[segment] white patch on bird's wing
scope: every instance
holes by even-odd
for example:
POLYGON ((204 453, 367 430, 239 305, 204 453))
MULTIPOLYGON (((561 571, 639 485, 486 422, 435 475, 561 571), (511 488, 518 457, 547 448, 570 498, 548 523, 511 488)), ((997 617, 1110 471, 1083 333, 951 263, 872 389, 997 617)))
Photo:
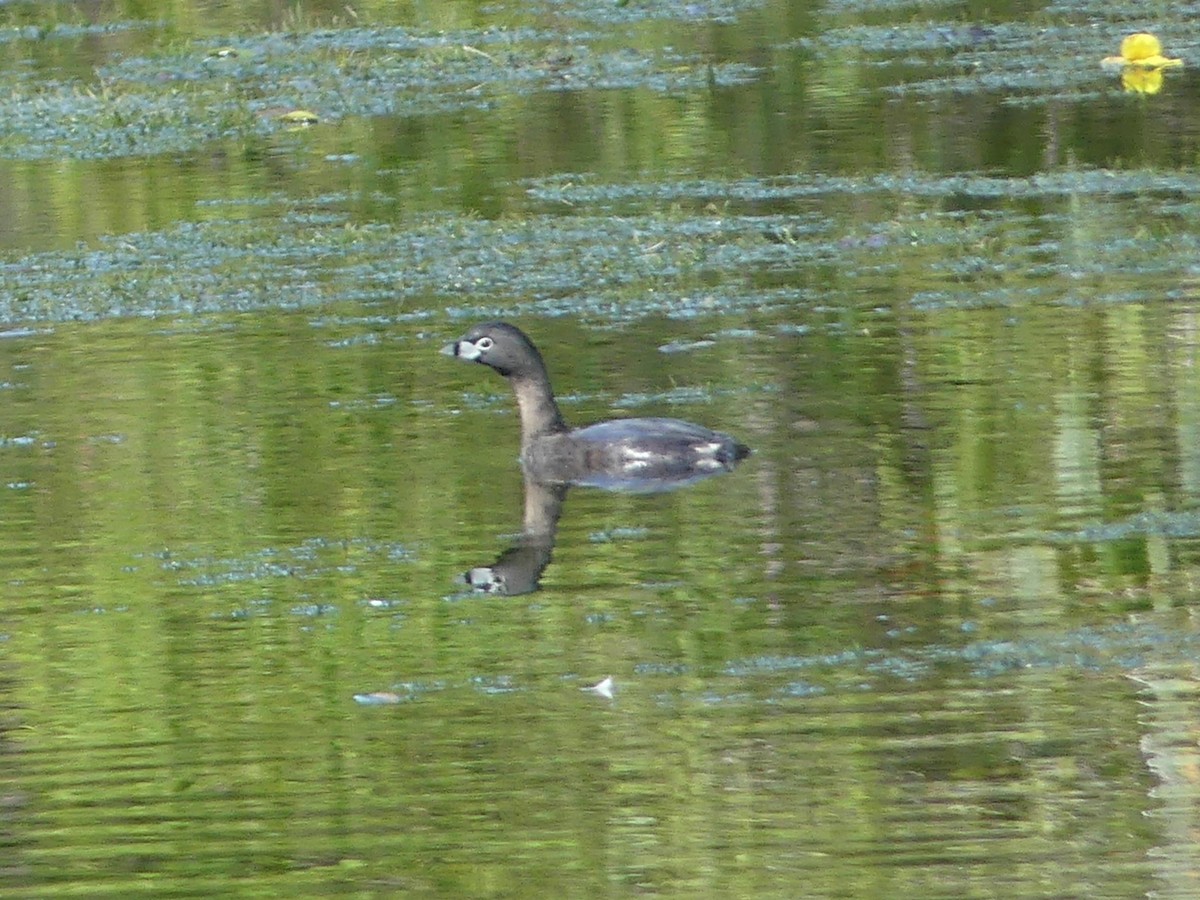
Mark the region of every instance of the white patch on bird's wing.
POLYGON ((720 442, 712 442, 695 447, 696 455, 695 465, 698 469, 711 471, 725 468, 725 464, 717 456, 723 446, 720 442))
POLYGON ((648 451, 643 451, 632 447, 626 446, 622 452, 622 467, 625 472, 635 472, 646 468, 650 466, 655 456, 654 452, 648 451))

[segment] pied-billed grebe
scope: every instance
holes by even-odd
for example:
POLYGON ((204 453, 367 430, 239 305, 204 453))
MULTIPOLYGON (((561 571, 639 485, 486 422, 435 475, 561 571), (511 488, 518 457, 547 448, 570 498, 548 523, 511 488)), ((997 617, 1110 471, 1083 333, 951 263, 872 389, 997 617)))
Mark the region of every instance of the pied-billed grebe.
POLYGON ((559 411, 542 357, 528 337, 516 327, 501 321, 476 325, 458 340, 443 347, 441 353, 486 365, 508 379, 518 402, 521 427, 521 463, 529 476, 548 483, 581 484, 639 490, 663 490, 730 469, 750 453, 749 448, 732 437, 689 422, 668 418, 636 418, 607 421, 577 429, 569 428, 559 411))

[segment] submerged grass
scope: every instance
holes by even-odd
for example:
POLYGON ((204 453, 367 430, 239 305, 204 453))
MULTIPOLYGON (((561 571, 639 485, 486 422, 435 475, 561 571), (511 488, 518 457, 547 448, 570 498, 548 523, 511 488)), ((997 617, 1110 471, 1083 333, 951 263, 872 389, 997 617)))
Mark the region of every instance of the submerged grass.
MULTIPOLYGON (((1200 177, 1190 171, 1062 169, 1021 178, 976 174, 944 176, 906 167, 901 174, 791 176, 614 182, 576 174, 528 181, 513 216, 489 219, 413 214, 403 222, 362 224, 350 212, 363 197, 341 192, 297 203, 275 196, 251 200, 222 220, 219 206, 204 209, 212 220, 109 238, 86 250, 33 255, 1 264, 0 322, 21 322, 338 306, 343 303, 402 304, 404 316, 444 315, 581 314, 609 323, 650 315, 746 314, 801 307, 875 315, 902 303, 919 310, 1027 304, 1125 303, 1149 300, 1144 275, 1190 291, 1199 249, 1200 177)), ((285 129, 279 113, 302 106, 326 124, 347 116, 430 114, 499 104, 512 97, 561 91, 630 89, 678 93, 756 79, 761 70, 737 60, 737 50, 678 50, 659 40, 636 41, 640 21, 721 23, 761 4, 644 2, 623 7, 605 2, 534 3, 519 20, 540 25, 425 33, 397 27, 323 29, 184 43, 102 64, 95 82, 34 80, 24 69, 7 69, 0 93, 0 156, 45 158, 149 155, 194 150, 209 142, 285 129)), ((1095 29, 1057 20, 968 24, 961 21, 864 24, 857 19, 894 11, 895 4, 861 1, 826 8, 827 28, 782 49, 863 68, 901 64, 906 74, 880 84, 883 92, 1010 91, 1013 99, 1100 88, 1099 59, 1128 24, 1115 12, 1095 29)), ((1190 38, 1177 32, 1169 43, 1172 52, 1185 52, 1190 38)), ((378 207, 395 198, 371 197, 378 207)))
MULTIPOLYGON (((495 106, 509 99, 543 92, 638 89, 672 94, 755 81, 766 72, 761 46, 713 40, 713 26, 738 22, 767 6, 760 0, 700 0, 688 3, 648 0, 623 5, 609 0, 542 0, 495 18, 498 26, 429 32, 395 26, 316 28, 177 43, 100 62, 93 79, 45 79, 44 72, 12 66, 0 74, 0 157, 97 159, 190 152, 216 140, 262 135, 287 126, 278 117, 291 109, 312 110, 324 124, 353 116, 428 115, 495 106)), ((819 67, 823 90, 861 97, 865 85, 885 94, 925 99, 948 95, 1002 94, 1005 104, 1034 105, 1065 99, 1087 101, 1122 89, 1098 64, 1146 13, 1132 4, 1064 4, 1018 22, 991 17, 964 20, 958 5, 890 0, 846 0, 823 7, 813 31, 777 44, 775 62, 808 57, 819 67)), ((1160 12, 1153 23, 1171 54, 1188 58, 1200 45, 1200 26, 1191 4, 1160 12)), ((121 23, 0 30, 0 41, 77 40, 83 36, 146 24, 121 23)))
POLYGON ((766 0, 690 0, 686 3, 675 0, 636 0, 632 2, 617 0, 532 0, 526 7, 527 14, 538 15, 548 14, 589 24, 608 25, 647 22, 704 22, 731 23, 736 21, 740 15, 763 6, 766 0))
POLYGON ((327 195, 319 206, 281 201, 253 208, 255 218, 214 220, 106 239, 90 250, 38 254, 8 261, 0 269, 8 289, 0 299, 0 322, 19 322, 339 307, 350 303, 365 324, 362 307, 388 307, 384 318, 582 315, 605 325, 653 315, 684 318, 717 314, 750 315, 783 311, 829 312, 828 328, 845 327, 844 314, 878 316, 903 306, 918 310, 1045 304, 1128 303, 1186 295, 1193 290, 1200 250, 1200 183, 1186 174, 1078 172, 1000 182, 985 178, 774 179, 610 186, 581 179, 530 184, 530 195, 549 209, 490 220, 432 213, 395 224, 354 222, 352 195, 327 195), (852 224, 831 215, 848 193, 864 199, 852 224), (1174 288, 1147 293, 1147 280, 1174 288), (567 202, 571 216, 550 211, 567 202))
POLYGON ((1194 3, 1156 10, 1148 22, 1144 3, 1059 4, 1021 21, 1005 21, 1000 14, 963 20, 958 5, 892 0, 847 0, 824 7, 826 26, 817 33, 785 44, 783 49, 798 49, 818 60, 838 59, 871 69, 894 70, 880 87, 890 95, 932 99, 948 95, 1002 95, 1005 104, 1027 106, 1065 100, 1087 101, 1121 89, 1119 82, 1100 67, 1100 59, 1116 52, 1122 38, 1130 32, 1150 28, 1161 35, 1172 56, 1191 57, 1200 47, 1200 31, 1194 3), (906 7, 916 14, 909 19, 896 21, 906 7))
POLYGON ((8 70, 0 87, 0 156, 34 159, 64 156, 85 159, 186 152, 215 140, 266 133, 286 126, 279 115, 297 108, 313 110, 321 121, 389 114, 422 115, 489 106, 537 91, 607 90, 637 88, 668 93, 743 82, 758 76, 753 67, 668 48, 641 50, 630 44, 604 46, 598 35, 501 29, 422 34, 397 28, 345 29, 292 34, 269 34, 214 43, 190 43, 175 49, 117 60, 96 70, 97 82, 33 79, 26 72, 8 70))

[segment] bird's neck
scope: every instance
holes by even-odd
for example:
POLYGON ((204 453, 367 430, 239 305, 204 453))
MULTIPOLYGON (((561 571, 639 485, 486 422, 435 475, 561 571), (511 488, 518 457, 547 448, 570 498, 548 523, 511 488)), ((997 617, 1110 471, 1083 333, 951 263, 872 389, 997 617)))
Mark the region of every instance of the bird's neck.
POLYGON ((554 397, 547 376, 542 372, 529 376, 521 376, 510 378, 517 401, 521 425, 523 450, 532 440, 550 434, 560 433, 568 430, 554 397))

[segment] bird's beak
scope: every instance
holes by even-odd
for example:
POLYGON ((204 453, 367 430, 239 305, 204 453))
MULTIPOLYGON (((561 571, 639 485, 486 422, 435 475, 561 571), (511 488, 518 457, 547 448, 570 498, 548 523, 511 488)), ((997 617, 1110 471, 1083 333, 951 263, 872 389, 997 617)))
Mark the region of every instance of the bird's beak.
POLYGON ((449 356, 454 356, 467 361, 474 361, 478 359, 482 352, 473 342, 463 339, 445 345, 441 350, 441 354, 449 356))

